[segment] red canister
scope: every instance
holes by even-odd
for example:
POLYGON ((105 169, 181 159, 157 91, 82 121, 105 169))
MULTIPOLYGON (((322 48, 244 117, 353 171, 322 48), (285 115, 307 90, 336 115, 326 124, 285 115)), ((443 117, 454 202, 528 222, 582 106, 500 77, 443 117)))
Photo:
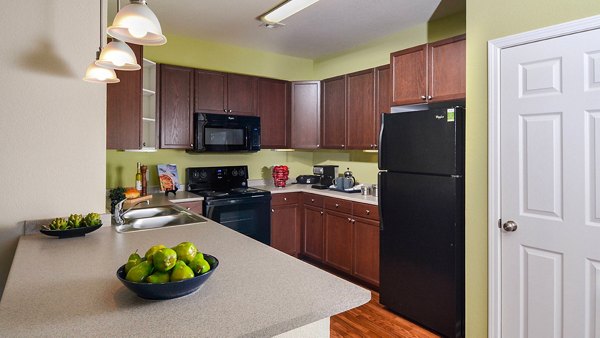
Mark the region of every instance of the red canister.
POLYGON ((273 166, 272 175, 272 176, 274 180, 274 185, 277 187, 285 187, 286 185, 286 181, 288 180, 289 172, 288 167, 284 165, 275 165, 277 166, 273 166))

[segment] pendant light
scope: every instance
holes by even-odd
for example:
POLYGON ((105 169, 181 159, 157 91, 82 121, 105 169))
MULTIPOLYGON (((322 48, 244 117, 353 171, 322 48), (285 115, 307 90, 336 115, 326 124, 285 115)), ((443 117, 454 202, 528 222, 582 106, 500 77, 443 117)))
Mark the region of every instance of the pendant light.
MULTIPOLYGON (((141 69, 141 67, 138 63, 134 52, 126 43, 114 38, 104 47, 96 63, 97 65, 117 70, 129 71, 133 71, 141 69)), ((116 11, 119 12, 120 6, 120 0, 117 0, 117 6, 116 11)))
POLYGON ((156 46, 165 44, 167 41, 166 37, 162 34, 162 30, 159 22, 156 16, 147 5, 145 0, 130 0, 130 4, 119 10, 113 21, 113 25, 107 28, 108 35, 123 41, 141 45, 147 45, 156 46))
MULTIPOLYGON (((117 77, 115 72, 111 69, 105 68, 97 65, 95 60, 87 67, 85 75, 83 79, 85 81, 99 83, 116 83, 120 81, 117 77)), ((103 38, 102 33, 102 16, 103 0, 100 0, 100 31, 99 48, 96 54, 96 60, 98 60, 102 49, 102 42, 103 38)))

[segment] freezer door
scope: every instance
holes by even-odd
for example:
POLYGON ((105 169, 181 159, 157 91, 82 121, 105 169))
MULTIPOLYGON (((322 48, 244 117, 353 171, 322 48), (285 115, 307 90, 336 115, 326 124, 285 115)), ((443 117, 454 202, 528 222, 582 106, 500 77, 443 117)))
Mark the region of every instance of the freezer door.
POLYGON ((444 108, 433 108, 429 110, 387 114, 383 116, 380 138, 379 161, 379 168, 383 170, 413 173, 424 173, 444 175, 462 175, 464 164, 464 108, 457 106, 448 106, 444 108))
POLYGON ((380 239, 380 302, 393 311, 411 320, 448 337, 463 337, 464 301, 464 225, 463 178, 382 172, 379 175, 381 224, 380 239))

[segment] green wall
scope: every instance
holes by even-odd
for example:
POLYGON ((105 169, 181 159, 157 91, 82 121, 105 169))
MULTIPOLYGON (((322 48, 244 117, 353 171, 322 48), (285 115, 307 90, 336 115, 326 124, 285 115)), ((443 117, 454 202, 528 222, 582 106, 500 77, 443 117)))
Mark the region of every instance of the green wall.
POLYGON ((487 308, 488 304, 487 275, 488 270, 487 257, 488 244, 487 221, 487 197, 488 193, 487 160, 488 97, 487 76, 487 41, 493 39, 580 18, 600 14, 600 0, 579 0, 575 1, 555 0, 531 0, 527 1, 513 0, 500 1, 490 0, 467 0, 466 22, 467 42, 467 105, 469 113, 467 115, 466 146, 466 284, 467 288, 466 303, 466 315, 467 337, 487 337, 487 308))

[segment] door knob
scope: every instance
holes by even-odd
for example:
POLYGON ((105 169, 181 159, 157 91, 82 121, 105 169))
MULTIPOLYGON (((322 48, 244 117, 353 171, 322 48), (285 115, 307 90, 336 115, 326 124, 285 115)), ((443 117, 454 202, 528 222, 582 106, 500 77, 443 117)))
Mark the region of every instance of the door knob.
POLYGON ((516 222, 512 221, 506 221, 502 226, 503 229, 508 232, 512 232, 516 231, 518 226, 516 222))

